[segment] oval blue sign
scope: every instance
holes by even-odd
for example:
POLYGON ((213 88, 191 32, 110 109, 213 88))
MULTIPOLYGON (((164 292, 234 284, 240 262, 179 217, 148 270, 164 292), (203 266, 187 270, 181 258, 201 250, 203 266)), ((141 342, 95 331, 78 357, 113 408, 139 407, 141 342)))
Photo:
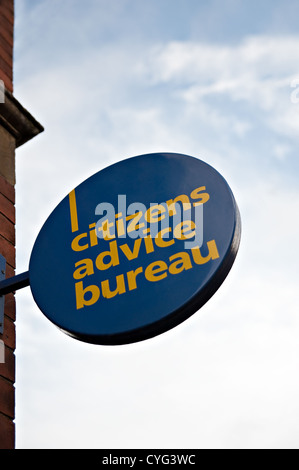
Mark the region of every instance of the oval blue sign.
POLYGON ((238 250, 241 232, 240 216, 233 194, 225 180, 215 169, 198 159, 185 155, 165 153, 138 156, 122 161, 97 173, 78 186, 57 206, 44 225, 37 239, 32 252, 29 269, 31 290, 36 303, 48 319, 69 335, 80 340, 96 344, 112 345, 136 342, 158 335, 181 323, 203 306, 221 285, 232 266, 238 250))

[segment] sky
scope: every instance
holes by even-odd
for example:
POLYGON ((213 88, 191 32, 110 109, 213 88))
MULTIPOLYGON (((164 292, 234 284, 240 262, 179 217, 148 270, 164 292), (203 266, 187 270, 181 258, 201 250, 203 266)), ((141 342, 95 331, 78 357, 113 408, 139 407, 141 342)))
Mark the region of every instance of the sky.
POLYGON ((242 238, 239 252, 228 278, 205 306, 184 323, 162 335, 140 343, 113 347, 84 344, 65 335, 46 319, 35 304, 29 288, 17 292, 17 331, 16 428, 17 448, 182 449, 294 449, 299 447, 299 342, 297 244, 299 233, 299 154, 299 5, 297 1, 179 0, 86 0, 16 0, 14 95, 45 128, 45 132, 17 150, 17 273, 27 271, 32 248, 43 223, 58 204, 69 192, 88 177, 111 164, 129 157, 154 152, 174 152, 194 156, 210 164, 224 176, 234 193, 242 217, 242 238))

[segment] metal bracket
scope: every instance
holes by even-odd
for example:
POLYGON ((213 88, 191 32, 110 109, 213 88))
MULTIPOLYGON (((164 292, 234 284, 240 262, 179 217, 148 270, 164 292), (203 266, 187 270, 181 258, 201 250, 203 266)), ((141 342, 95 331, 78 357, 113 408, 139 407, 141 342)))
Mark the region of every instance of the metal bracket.
POLYGON ((29 272, 25 272, 23 273, 15 276, 11 278, 6 279, 2 281, 0 281, 0 296, 3 296, 7 294, 11 293, 28 286, 30 285, 29 274, 29 272))
MULTIPOLYGON (((5 298, 3 294, 1 297, 0 295, 0 332, 1 336, 3 334, 4 324, 4 306, 5 298)), ((6 260, 1 254, 0 256, 0 282, 2 282, 6 277, 6 260)))
POLYGON ((29 286, 30 284, 29 272, 23 273, 8 279, 6 279, 6 260, 0 253, 0 334, 3 334, 4 320, 4 309, 5 295, 16 291, 25 287, 29 286))

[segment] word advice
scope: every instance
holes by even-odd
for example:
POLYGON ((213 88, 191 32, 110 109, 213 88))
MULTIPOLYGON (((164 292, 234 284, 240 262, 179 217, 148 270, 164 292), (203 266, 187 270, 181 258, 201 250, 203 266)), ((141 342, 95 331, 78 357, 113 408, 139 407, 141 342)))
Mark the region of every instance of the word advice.
MULTIPOLYGON (((165 255, 167 248, 196 236, 197 227, 194 221, 185 219, 174 226, 164 227, 153 236, 150 227, 146 229, 147 234, 133 240, 128 238, 125 244, 123 239, 116 239, 106 238, 101 244, 106 243, 106 249, 97 254, 96 258, 86 257, 75 263, 73 275, 76 304, 77 310, 92 306, 101 299, 111 299, 119 295, 123 295, 139 288, 141 277, 152 284, 163 281, 167 282, 167 277, 178 275, 197 266, 201 266, 219 258, 218 248, 215 240, 206 241, 205 246, 195 246, 190 249, 182 249, 182 243, 179 251, 173 255, 173 248, 170 256, 164 256, 164 260, 156 260, 150 263, 146 263, 147 256, 162 250, 165 255), (101 281, 98 285, 90 282, 93 276, 98 272, 107 272, 107 279, 101 281), (118 267, 119 273, 119 267, 124 266, 124 273, 116 275, 112 274, 114 268, 118 267), (130 269, 130 263, 139 259, 141 265, 134 269, 130 269)), ((80 252, 95 253, 89 249, 99 246, 99 240, 95 233, 95 224, 91 224, 92 229, 88 237, 88 232, 75 237, 72 242, 71 247, 73 251, 79 254, 80 252), (79 243, 83 236, 89 241, 84 244, 79 243)), ((191 199, 198 199, 192 204, 199 205, 198 198, 203 205, 211 198, 207 193, 198 192, 206 187, 200 187, 191 192, 191 199)), ((186 202, 187 195, 180 195, 174 201, 180 200, 186 202)), ((170 214, 175 214, 172 203, 168 203, 170 214)))

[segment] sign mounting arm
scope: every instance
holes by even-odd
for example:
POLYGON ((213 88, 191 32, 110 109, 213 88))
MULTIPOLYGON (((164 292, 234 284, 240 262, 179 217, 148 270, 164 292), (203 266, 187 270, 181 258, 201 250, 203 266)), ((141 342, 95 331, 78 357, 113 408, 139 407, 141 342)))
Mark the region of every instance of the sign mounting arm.
POLYGON ((0 282, 0 297, 2 296, 23 288, 28 287, 30 284, 29 275, 29 271, 20 274, 8 279, 6 279, 0 282))
POLYGON ((13 277, 11 278, 5 279, 6 273, 6 260, 0 253, 0 334, 3 335, 4 325, 4 307, 5 301, 4 296, 15 291, 30 285, 29 271, 13 277))

